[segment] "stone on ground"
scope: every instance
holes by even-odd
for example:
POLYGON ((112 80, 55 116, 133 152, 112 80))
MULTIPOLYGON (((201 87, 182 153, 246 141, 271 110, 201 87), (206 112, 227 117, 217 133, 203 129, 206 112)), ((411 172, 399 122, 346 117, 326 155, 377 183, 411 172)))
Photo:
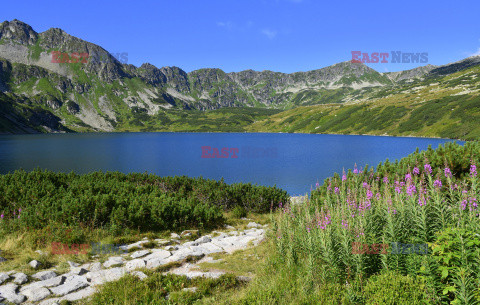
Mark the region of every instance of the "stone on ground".
POLYGON ((85 277, 79 276, 74 275, 69 278, 66 279, 65 283, 59 286, 51 288, 50 289, 52 293, 59 296, 63 296, 88 286, 90 285, 85 277))
POLYGON ((17 291, 19 286, 17 285, 12 283, 8 283, 8 284, 1 286, 0 287, 0 296, 7 300, 8 301, 17 304, 19 304, 25 301, 26 297, 22 294, 18 294, 17 291))
POLYGON ((36 260, 32 260, 29 264, 33 269, 38 269, 41 265, 41 263, 40 262, 36 260))
POLYGON ((146 266, 145 260, 141 259, 134 259, 130 261, 128 261, 125 265, 125 270, 128 271, 132 271, 136 269, 138 269, 145 268, 146 266))
POLYGON ((144 256, 150 253, 150 250, 138 250, 140 251, 136 251, 131 254, 130 257, 136 259, 134 258, 139 258, 144 256))
POLYGON ((22 294, 26 296, 27 297, 29 301, 35 302, 40 301, 51 295, 51 294, 50 290, 44 287, 38 287, 36 288, 35 288, 23 291, 22 294))
POLYGON ((28 282, 28 276, 26 274, 22 273, 17 273, 13 275, 14 279, 14 283, 20 285, 25 283, 28 282))
POLYGON ((144 273, 140 271, 133 271, 129 273, 134 276, 135 276, 141 280, 143 280, 147 278, 147 275, 144 273))
POLYGON ((37 279, 42 281, 45 280, 56 277, 57 275, 54 271, 48 270, 46 271, 42 271, 32 275, 32 278, 37 279))
POLYGON ((109 257, 108 260, 102 265, 106 268, 109 268, 116 265, 122 265, 124 262, 125 261, 123 257, 115 256, 117 257, 109 257))
POLYGON ((118 267, 114 268, 91 272, 87 274, 86 275, 87 278, 91 279, 91 285, 100 285, 106 282, 109 282, 114 281, 119 279, 125 275, 125 270, 121 267, 118 267))

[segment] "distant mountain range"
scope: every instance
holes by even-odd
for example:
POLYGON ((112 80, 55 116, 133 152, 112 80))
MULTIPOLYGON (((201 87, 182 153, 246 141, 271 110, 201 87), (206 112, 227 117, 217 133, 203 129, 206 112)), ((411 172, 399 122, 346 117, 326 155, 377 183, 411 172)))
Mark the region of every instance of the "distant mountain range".
MULTIPOLYGON (((331 132, 317 127, 314 120, 298 129, 293 125, 307 118, 292 118, 291 114, 306 109, 316 114, 315 107, 326 109, 373 103, 377 105, 394 100, 397 106, 408 100, 410 104, 405 106, 408 115, 411 103, 429 100, 435 96, 417 88, 427 86, 432 91, 448 92, 448 96, 462 94, 474 97, 479 93, 478 69, 480 65, 480 56, 470 57, 458 62, 441 66, 428 65, 400 72, 381 73, 361 63, 342 62, 322 69, 288 74, 279 72, 250 70, 228 73, 218 69, 205 68, 187 73, 178 67, 166 67, 158 68, 146 62, 139 67, 129 64, 123 64, 101 47, 72 36, 57 28, 53 28, 41 33, 35 32, 32 27, 18 20, 0 23, 0 133, 91 131, 145 131, 168 130, 278 131, 331 132), (90 58, 86 63, 52 63, 52 52, 68 53, 73 58, 81 54, 88 54, 90 58), (276 125, 272 118, 287 118, 292 121, 281 126, 276 125), (457 74, 468 70, 474 72, 465 74, 464 81, 452 81, 457 74), (407 96, 417 98, 413 102, 407 96), (252 108, 266 108, 257 111, 252 108)), ((349 126, 338 130, 345 133, 363 132, 349 126)), ((381 129, 373 129, 374 133, 380 133, 381 129)))

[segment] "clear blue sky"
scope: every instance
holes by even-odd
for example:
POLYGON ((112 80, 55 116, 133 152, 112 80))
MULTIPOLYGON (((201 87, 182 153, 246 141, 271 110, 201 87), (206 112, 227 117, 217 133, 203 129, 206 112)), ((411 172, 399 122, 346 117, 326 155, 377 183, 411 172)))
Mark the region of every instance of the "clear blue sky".
MULTIPOLYGON (((3 1, 0 12, 0 21, 18 19, 31 25, 38 33, 53 27, 61 28, 70 34, 101 46, 111 53, 128 53, 128 63, 138 66, 147 61, 158 67, 167 66, 178 66, 188 72, 200 68, 220 68, 227 72, 238 71, 249 69, 278 71, 287 73, 317 69, 351 59, 351 51, 374 52, 428 52, 428 63, 439 65, 462 59, 480 51, 480 0, 450 1, 337 1, 303 0, 208 0, 94 1, 74 1, 66 2, 21 0, 21 4, 15 1, 3 1)), ((377 63, 368 65, 380 72, 395 71, 413 68, 424 64, 377 63)))

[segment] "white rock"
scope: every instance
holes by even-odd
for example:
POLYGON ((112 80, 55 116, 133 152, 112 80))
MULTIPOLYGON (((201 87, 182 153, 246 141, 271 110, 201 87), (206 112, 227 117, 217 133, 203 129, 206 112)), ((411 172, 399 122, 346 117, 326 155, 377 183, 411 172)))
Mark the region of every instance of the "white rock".
POLYGON ((151 242, 148 240, 142 240, 135 243, 131 244, 130 244, 126 246, 126 250, 129 250, 135 248, 143 248, 143 244, 151 242))
POLYGON ((86 277, 91 279, 91 285, 100 285, 106 282, 114 281, 119 279, 125 275, 125 271, 123 267, 118 267, 114 268, 91 272, 86 275, 86 277))
POLYGON ((20 285, 25 283, 28 282, 28 276, 26 274, 22 273, 17 273, 12 276, 15 278, 14 283, 20 285))
POLYGON ((37 282, 30 283, 32 284, 25 285, 20 288, 20 292, 22 293, 27 290, 36 288, 45 287, 52 287, 60 285, 64 282, 65 278, 64 276, 60 276, 46 280, 37 282))
POLYGON ((146 266, 146 264, 144 260, 142 259, 133 259, 135 260, 128 261, 125 266, 125 270, 128 271, 132 271, 136 269, 145 268, 146 266))
POLYGON ((254 222, 250 222, 247 226, 247 227, 252 228, 257 228, 262 226, 254 222))
POLYGON ((193 246, 196 246, 200 243, 192 241, 191 241, 187 242, 185 242, 185 243, 181 245, 185 247, 193 246))
POLYGON ((164 239, 155 239, 154 241, 160 245, 161 246, 166 245, 171 241, 164 239))
POLYGON ((205 254, 209 254, 222 252, 225 250, 211 242, 208 243, 205 243, 200 245, 197 247, 191 247, 193 251, 200 252, 205 254))
POLYGON ((169 236, 173 239, 179 239, 182 237, 176 233, 171 233, 171 236, 169 236))
POLYGON ((74 301, 75 301, 88 297, 92 295, 96 292, 96 289, 90 286, 86 288, 75 292, 73 293, 68 294, 61 298, 61 300, 74 301))
POLYGON ((216 240, 215 239, 211 242, 212 244, 221 248, 230 247, 234 245, 231 242, 225 241, 225 237, 224 239, 216 240))
POLYGON ((140 271, 133 271, 129 273, 134 276, 135 276, 141 280, 143 280, 147 278, 147 275, 144 275, 146 274, 140 271))
POLYGON ((158 267, 168 263, 169 261, 166 260, 161 258, 152 258, 146 262, 146 268, 149 269, 154 269, 158 267))
POLYGON ((248 230, 246 230, 243 232, 247 235, 254 236, 259 236, 265 233, 264 229, 252 229, 248 230))
POLYGON ((19 286, 15 284, 11 283, 2 286, 0 286, 0 296, 4 298, 8 301, 17 304, 24 302, 26 298, 23 294, 19 294, 16 292, 19 286))
POLYGON ((75 267, 77 268, 72 268, 70 272, 66 274, 63 275, 68 278, 69 277, 73 275, 83 275, 89 272, 89 271, 81 267, 75 267))
POLYGON ((188 257, 200 257, 200 258, 204 256, 204 253, 194 250, 188 247, 185 247, 180 249, 176 252, 170 257, 168 259, 169 262, 174 261, 181 261, 187 258, 188 257))
POLYGON ((103 269, 103 267, 101 263, 99 262, 95 262, 90 265, 92 266, 88 266, 90 267, 86 269, 90 271, 92 272, 93 271, 98 271, 103 269))
POLYGON ((21 293, 24 295, 28 298, 29 301, 35 302, 40 301, 51 295, 51 294, 50 290, 44 287, 38 287, 36 288, 30 289, 23 292, 21 293))
POLYGON ((229 225, 225 225, 225 228, 229 230, 234 229, 236 228, 234 227, 229 225))
POLYGON ((213 238, 211 239, 213 240, 217 240, 225 238, 229 236, 229 235, 223 232, 221 233, 220 234, 220 235, 213 238))
POLYGON ((118 257, 109 257, 108 260, 102 265, 106 268, 109 268, 116 265, 122 265, 124 262, 125 261, 123 257, 122 257, 116 256, 118 257))
POLYGON ((136 251, 129 256, 132 258, 139 258, 144 256, 150 253, 150 250, 138 250, 140 251, 136 251))
POLYGON ((211 238, 207 236, 203 236, 194 241, 198 244, 201 244, 210 242, 211 240, 211 238))
POLYGON ((54 271, 50 270, 46 270, 48 271, 42 271, 32 275, 32 278, 37 279, 42 281, 45 280, 53 278, 57 276, 57 275, 54 271))
POLYGON ((64 284, 61 285, 56 287, 50 288, 51 292, 56 295, 61 296, 62 296, 66 295, 70 293, 86 287, 89 286, 87 279, 81 276, 73 276, 66 279, 64 284))
POLYGON ((37 269, 41 266, 41 263, 40 262, 36 260, 32 260, 29 264, 32 268, 37 269))
POLYGON ((164 250, 160 249, 156 249, 151 251, 153 252, 144 258, 144 260, 159 259, 164 259, 171 256, 171 252, 164 250))
POLYGON ((0 273, 0 284, 1 284, 10 278, 10 276, 8 274, 4 273, 0 273))
POLYGON ((60 298, 49 298, 51 299, 47 299, 39 303, 39 305, 59 305, 62 299, 60 298))

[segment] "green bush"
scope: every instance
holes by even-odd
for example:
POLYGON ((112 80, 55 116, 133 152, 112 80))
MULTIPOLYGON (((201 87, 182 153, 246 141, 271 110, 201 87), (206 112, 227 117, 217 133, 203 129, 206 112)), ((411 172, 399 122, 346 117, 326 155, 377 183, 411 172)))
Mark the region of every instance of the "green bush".
POLYGON ((365 305, 379 305, 384 304, 397 305, 409 304, 413 305, 418 304, 430 304, 425 297, 419 282, 410 276, 404 276, 396 272, 388 271, 381 274, 370 277, 364 289, 365 305))
POLYGON ((223 223, 223 210, 229 210, 240 206, 248 211, 267 212, 273 207, 277 207, 280 201, 288 202, 288 193, 275 187, 267 187, 240 183, 228 185, 223 182, 201 178, 177 177, 160 177, 150 174, 124 174, 117 172, 95 172, 84 175, 58 173, 36 170, 31 172, 20 171, 0 176, 0 213, 5 216, 0 221, 0 230, 6 233, 29 228, 40 229, 54 223, 62 224, 66 226, 79 226, 110 229, 112 233, 119 233, 126 228, 144 230, 176 230, 182 228, 200 228, 216 226, 223 223))
POLYGON ((232 212, 234 217, 237 218, 242 218, 247 216, 247 212, 245 208, 241 206, 236 206, 233 210, 232 212))

